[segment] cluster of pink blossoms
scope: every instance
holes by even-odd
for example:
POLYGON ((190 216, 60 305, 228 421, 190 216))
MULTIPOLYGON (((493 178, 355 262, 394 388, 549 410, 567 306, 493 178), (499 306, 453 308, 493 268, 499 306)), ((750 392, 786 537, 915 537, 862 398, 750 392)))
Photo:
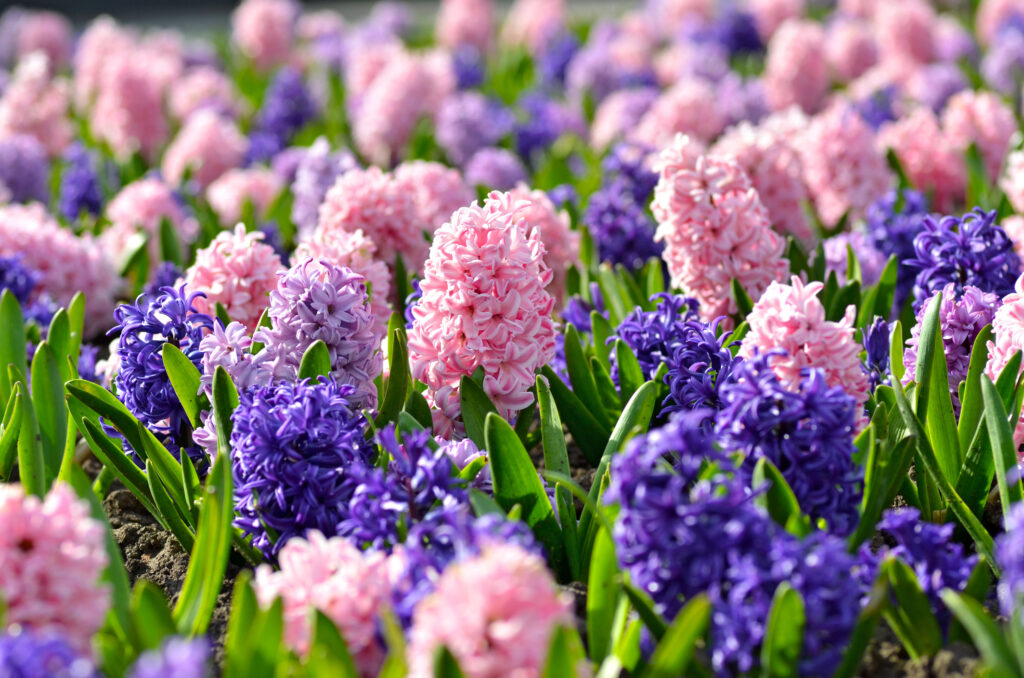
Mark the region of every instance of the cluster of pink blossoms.
POLYGON ((582 236, 578 231, 572 230, 567 212, 557 210, 545 191, 533 190, 521 183, 508 193, 518 204, 516 208, 529 225, 538 229, 545 250, 544 261, 553 274, 552 283, 549 290, 560 304, 566 297, 566 281, 568 270, 579 261, 582 236))
POLYGON ((191 70, 172 85, 169 95, 169 108, 172 115, 178 120, 186 120, 192 113, 204 108, 210 108, 219 113, 230 115, 242 110, 243 104, 233 82, 222 72, 210 66, 201 66, 191 70))
POLYGON ((257 68, 264 70, 285 63, 291 58, 294 45, 296 24, 300 9, 298 4, 292 0, 245 0, 234 11, 231 18, 233 39, 243 54, 253 61, 257 68))
POLYGON ((80 652, 90 654, 92 637, 102 627, 110 602, 110 589, 98 581, 108 562, 103 524, 91 517, 88 503, 77 498, 71 488, 63 484, 56 484, 43 499, 27 494, 20 484, 0 484, 0 570, 0 599, 4 600, 4 624, 24 626, 39 633, 56 632, 62 634, 80 652))
POLYGON ((195 219, 187 215, 169 186, 159 179, 152 177, 140 179, 125 186, 107 205, 106 215, 111 223, 100 235, 100 242, 114 262, 120 262, 129 252, 133 235, 140 232, 149 236, 147 246, 151 261, 160 261, 160 226, 165 220, 170 224, 181 243, 186 244, 192 243, 198 235, 199 226, 195 219))
POLYGON ((708 142, 720 133, 727 123, 718 107, 714 88, 702 78, 687 78, 678 82, 659 96, 643 116, 630 136, 631 140, 656 148, 665 147, 678 133, 686 134, 704 143, 708 142))
POLYGON ((202 109, 189 117, 165 151, 161 167, 165 179, 173 185, 180 185, 187 175, 201 187, 206 187, 227 171, 242 164, 248 145, 247 141, 233 121, 223 117, 212 109, 202 109))
POLYGON ((547 41, 553 39, 566 23, 567 8, 565 0, 516 0, 506 17, 500 36, 501 42, 506 45, 525 45, 533 54, 542 50, 547 41))
POLYGON ((878 135, 877 144, 880 149, 892 149, 910 182, 918 188, 931 194, 937 209, 948 210, 963 197, 966 180, 966 173, 962 153, 951 145, 943 133, 933 112, 921 105, 897 120, 884 125, 878 135))
POLYGON ((394 178, 400 189, 411 194, 426 231, 431 234, 449 219, 456 210, 473 202, 476 198, 475 192, 467 185, 459 171, 439 163, 416 160, 400 164, 394 171, 394 178))
POLYGON ((0 99, 0 139, 22 134, 33 136, 47 151, 50 156, 57 156, 65 150, 72 138, 72 128, 68 118, 69 98, 67 83, 60 79, 51 78, 47 56, 38 51, 20 60, 0 99))
POLYGON ((783 278, 789 271, 788 261, 782 257, 785 243, 782 238, 772 231, 767 212, 749 178, 732 157, 700 154, 685 136, 680 135, 671 146, 662 151, 655 166, 660 175, 651 209, 658 222, 656 239, 665 242, 664 257, 672 277, 672 285, 699 300, 701 317, 710 320, 736 311, 736 304, 731 292, 731 281, 736 278, 752 298, 758 298, 771 282, 783 278))
POLYGON ((469 46, 481 54, 487 54, 492 42, 495 23, 495 9, 493 0, 442 0, 436 23, 436 37, 439 44, 452 49, 469 46))
MULTIPOLYGON (((985 368, 986 375, 995 382, 1013 356, 1019 351, 1024 351, 1024 275, 1016 281, 1015 290, 1003 298, 1002 303, 996 312, 992 322, 993 340, 988 341, 989 358, 985 368)), ((1014 440, 1018 453, 1018 459, 1024 463, 1024 415, 1018 419, 1018 423, 1014 433, 1014 440)))
POLYGON ((998 176, 1009 147, 1011 138, 1017 130, 1017 122, 1012 110, 998 95, 992 92, 963 91, 951 96, 942 115, 942 126, 950 144, 962 157, 972 143, 976 146, 984 161, 988 177, 994 179, 998 176))
POLYGON ((781 110, 797 104, 805 113, 815 113, 822 107, 828 89, 829 81, 825 51, 825 34, 820 25, 813 22, 795 19, 786 21, 775 33, 769 42, 765 64, 764 83, 767 101, 774 110, 781 110))
POLYGON ((238 222, 242 217, 246 202, 252 205, 256 219, 264 215, 283 188, 281 180, 272 170, 258 167, 243 169, 233 169, 226 172, 210 184, 206 193, 208 203, 216 213, 222 226, 230 226, 238 222))
POLYGON ((449 437, 460 412, 458 390, 460 379, 483 367, 484 388, 502 416, 507 417, 531 404, 533 396, 529 392, 537 371, 554 357, 555 327, 551 314, 555 300, 545 289, 554 276, 544 260, 545 251, 538 228, 526 218, 525 205, 511 195, 494 192, 484 202, 461 209, 436 232, 421 284, 422 297, 413 307, 413 322, 408 341, 413 377, 427 384, 429 397, 437 408, 435 426, 444 437, 449 437))

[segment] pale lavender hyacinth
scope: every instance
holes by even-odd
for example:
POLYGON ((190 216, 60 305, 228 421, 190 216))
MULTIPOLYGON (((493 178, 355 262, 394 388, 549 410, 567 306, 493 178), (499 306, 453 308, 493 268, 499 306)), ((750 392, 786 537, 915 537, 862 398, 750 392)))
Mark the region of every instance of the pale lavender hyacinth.
MULTIPOLYGON (((442 449, 458 469, 463 469, 478 458, 488 459, 486 452, 480 450, 469 437, 459 441, 442 441, 442 449)), ((489 463, 484 465, 469 486, 489 493, 492 492, 492 477, 489 463)))
POLYGON ((225 327, 215 321, 212 332, 206 335, 200 343, 203 373, 201 377, 201 387, 208 396, 212 396, 212 387, 214 374, 217 367, 224 367, 239 391, 255 386, 268 386, 274 377, 268 354, 264 350, 254 355, 251 350, 253 341, 245 326, 238 322, 232 322, 225 327))
POLYGON ((522 163, 516 155, 506 149, 498 148, 486 148, 477 152, 466 165, 464 175, 467 183, 472 186, 484 186, 488 188, 502 191, 511 189, 520 182, 526 180, 526 170, 522 163))
POLYGON ((870 286, 877 283, 887 262, 887 257, 873 246, 865 234, 859 231, 841 233, 824 241, 823 245, 825 254, 827 271, 836 273, 838 283, 844 286, 847 282, 848 248, 852 250, 860 266, 863 286, 870 286))
POLYGON ((292 211, 292 218, 299 231, 300 236, 310 233, 315 229, 318 219, 319 209, 328 191, 338 177, 345 172, 358 167, 355 157, 347 150, 332 151, 329 143, 326 138, 320 137, 312 145, 298 163, 292 188, 294 199, 292 211))
MULTIPOLYGON (((962 295, 957 299, 954 283, 948 283, 943 290, 939 316, 947 366, 949 388, 955 411, 959 412, 960 405, 958 389, 960 383, 966 377, 974 343, 981 329, 990 324, 1000 303, 1000 299, 996 294, 985 292, 973 286, 965 286, 962 295)), ((931 303, 932 296, 920 309, 904 354, 904 364, 906 368, 904 383, 908 383, 915 378, 915 369, 923 317, 931 303)))
POLYGON ((515 123, 514 115, 502 103, 475 91, 459 92, 447 98, 442 104, 438 112, 436 126, 436 135, 437 141, 452 163, 462 166, 468 162, 479 150, 496 144, 511 131, 515 123))

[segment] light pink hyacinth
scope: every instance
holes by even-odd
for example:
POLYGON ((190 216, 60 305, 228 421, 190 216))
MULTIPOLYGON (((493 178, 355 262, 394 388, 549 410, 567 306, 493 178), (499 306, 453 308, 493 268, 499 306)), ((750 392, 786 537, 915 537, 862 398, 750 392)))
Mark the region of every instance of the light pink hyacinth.
POLYGON ((231 19, 233 40, 243 54, 252 60, 258 69, 265 70, 283 64, 291 58, 295 37, 295 25, 301 9, 294 0, 245 0, 233 11, 231 19))
POLYGON ((825 52, 826 41, 824 31, 818 23, 801 20, 787 20, 776 32, 768 43, 763 80, 767 102, 773 110, 781 110, 795 104, 807 113, 817 112, 823 105, 829 84, 828 65, 825 52))
POLYGON ((114 302, 121 283, 102 246, 89 233, 77 237, 68 229, 63 228, 39 203, 28 205, 13 204, 0 207, 0 256, 21 255, 23 265, 39 273, 36 292, 47 292, 59 306, 66 306, 78 291, 85 292, 85 331, 90 337, 111 327, 114 302))
POLYGON ((203 108, 211 108, 218 113, 229 115, 237 113, 243 107, 233 82, 224 73, 210 66, 200 66, 191 70, 173 84, 170 90, 169 107, 171 114, 178 120, 184 121, 194 112, 203 108))
POLYGON ((495 23, 495 9, 493 0, 442 0, 436 23, 436 38, 439 45, 452 49, 468 46, 485 55, 489 50, 492 42, 495 23))
POLYGON ((300 655, 304 655, 310 650, 313 610, 319 610, 336 624, 353 656, 361 676, 367 677, 376 675, 384 658, 384 650, 377 637, 378 625, 389 600, 388 557, 379 551, 362 552, 349 541, 340 537, 325 538, 319 531, 309 531, 306 538, 292 538, 280 551, 278 572, 265 563, 257 568, 253 583, 260 605, 267 608, 278 598, 282 598, 284 617, 284 640, 287 646, 300 655))
POLYGON ((162 162, 162 172, 167 181, 176 186, 181 184, 187 172, 203 189, 228 170, 239 166, 243 162, 248 143, 234 122, 221 116, 212 110, 203 109, 190 116, 166 150, 162 162))
POLYGON ((476 198, 475 192, 467 185, 459 171, 439 163, 417 160, 400 164, 394 171, 394 179, 401 189, 412 195, 421 219, 428 233, 432 233, 443 224, 448 221, 456 210, 473 202, 476 198))
POLYGON ((742 344, 740 354, 746 357, 782 348, 787 354, 772 357, 770 361, 773 370, 784 383, 794 388, 799 385, 803 368, 811 367, 823 369, 829 387, 839 386, 861 406, 868 400, 869 381, 860 361, 861 346, 854 338, 855 307, 851 306, 841 321, 828 321, 818 294, 824 287, 822 282, 803 283, 798 276, 793 276, 791 285, 773 282, 755 304, 753 309, 746 319, 750 329, 742 344))
POLYGON ((246 203, 251 203, 257 219, 265 214, 283 189, 283 183, 276 173, 266 167, 250 167, 252 168, 228 170, 208 186, 206 193, 207 201, 216 213, 222 226, 228 227, 238 222, 243 215, 243 210, 246 203))
POLYGON ((344 266, 366 279, 371 289, 371 308, 375 322, 375 330, 382 335, 386 335, 387 325, 392 312, 388 299, 391 291, 391 277, 387 264, 376 257, 378 247, 362 230, 348 231, 337 229, 322 230, 318 229, 309 238, 302 241, 297 245, 294 255, 296 262, 309 258, 319 259, 338 266, 344 266))
POLYGON ((776 131, 770 123, 754 126, 746 121, 728 130, 710 150, 716 155, 731 156, 749 177, 762 202, 767 209, 771 223, 780 234, 792 236, 806 245, 814 240, 814 232, 803 210, 803 203, 807 198, 807 190, 804 183, 801 161, 797 149, 785 135, 776 131))
POLYGON ((262 313, 269 303, 269 293, 277 287, 278 274, 284 267, 279 257, 270 245, 263 242, 264 234, 260 232, 246 233, 244 225, 238 224, 233 231, 221 232, 207 247, 197 251, 195 262, 186 272, 185 281, 190 291, 205 292, 206 298, 198 297, 193 301, 198 312, 214 315, 216 302, 223 305, 229 318, 243 324, 250 332, 254 330, 262 313))
POLYGON ((782 258, 785 242, 771 228, 768 213, 747 176, 734 159, 727 156, 700 155, 685 136, 679 135, 671 146, 662 151, 654 167, 660 175, 652 205, 653 214, 658 222, 656 240, 665 242, 664 257, 672 277, 672 285, 699 300, 701 317, 710 320, 737 311, 731 290, 731 280, 736 278, 754 300, 775 280, 783 278, 789 271, 788 261, 782 258))
POLYGON ((753 14, 758 32, 764 41, 768 41, 785 21, 803 16, 805 9, 804 0, 752 0, 748 3, 749 11, 753 14))
POLYGON ((413 323, 408 342, 413 377, 428 385, 427 395, 439 409, 435 423, 443 437, 449 437, 460 412, 458 388, 461 377, 472 374, 479 366, 485 371, 483 387, 505 419, 528 406, 534 400, 529 391, 537 371, 554 356, 555 326, 551 314, 555 300, 546 290, 554 275, 544 260, 545 250, 538 228, 529 229, 524 204, 507 193, 492 192, 484 202, 460 209, 436 232, 424 270, 421 299, 413 307, 413 323))
POLYGON ((642 89, 624 89, 616 91, 607 96, 597 107, 590 130, 590 142, 598 149, 605 149, 636 126, 658 97, 658 91, 652 87, 642 89))
MULTIPOLYGON (((1016 352, 1024 350, 1024 275, 1016 280, 1015 291, 1003 297, 1001 305, 996 312, 992 323, 993 339, 988 342, 989 358, 984 371, 994 382, 1007 365, 1016 352)), ((1024 417, 1020 417, 1014 435, 1019 460, 1024 462, 1024 417)))
POLYGON ((452 652, 466 678, 529 678, 541 675, 554 631, 560 626, 572 624, 571 599, 559 590, 542 558, 514 544, 486 546, 479 556, 451 565, 442 574, 433 593, 419 603, 415 609, 408 651, 409 675, 413 678, 429 678, 433 675, 434 653, 443 645, 452 652))
POLYGON ((61 14, 49 11, 33 11, 25 14, 18 23, 16 46, 16 54, 20 59, 34 52, 41 51, 47 55, 51 69, 60 70, 68 63, 71 56, 73 35, 71 23, 61 14))
POLYGON ((893 149, 910 183, 916 188, 932 195, 935 208, 941 211, 949 211, 964 195, 966 180, 965 166, 962 154, 952 147, 943 133, 933 112, 926 107, 917 107, 895 121, 884 124, 877 137, 877 145, 884 153, 885 149, 893 149))
POLYGON ((557 210, 546 192, 539 190, 533 190, 521 183, 508 193, 518 203, 517 208, 519 214, 526 219, 526 226, 528 230, 535 228, 539 229, 541 240, 545 248, 544 261, 554 274, 549 289, 560 306, 567 296, 565 285, 568 272, 580 259, 581 233, 571 228, 568 212, 557 210))
POLYGON ((936 54, 935 32, 936 18, 934 10, 923 0, 904 0, 897 2, 880 4, 874 16, 874 27, 881 53, 885 60, 904 60, 916 63, 927 63, 933 60, 936 54))
POLYGON ((391 174, 385 173, 375 166, 364 169, 354 169, 342 174, 327 193, 321 206, 317 230, 325 232, 335 230, 353 232, 360 230, 377 245, 379 258, 392 266, 397 254, 401 254, 406 267, 414 272, 420 270, 429 250, 429 245, 423 234, 426 224, 421 220, 414 197, 399 184, 391 174))
POLYGON ((120 162, 127 162, 135 153, 151 161, 167 139, 169 130, 164 110, 163 91, 158 82, 153 76, 153 65, 144 53, 133 51, 119 54, 107 62, 100 79, 97 97, 89 118, 91 131, 96 139, 106 143, 120 162))
POLYGON ((988 177, 992 179, 998 177, 1012 137, 1018 126, 1012 110, 996 93, 984 91, 965 90, 951 96, 942 114, 942 126, 950 145, 960 153, 964 153, 972 143, 976 145, 984 161, 988 177))
POLYGON ((19 62, 0 100, 0 139, 22 134, 34 136, 52 157, 59 155, 66 149, 73 135, 69 112, 69 97, 67 84, 64 80, 51 78, 47 58, 41 51, 27 56, 19 62))
POLYGON ((1016 213, 1024 213, 1024 151, 1014 151, 1008 155, 1004 174, 999 184, 1016 213))
POLYGON ((854 219, 862 215, 865 209, 887 191, 891 181, 891 173, 884 156, 876 147, 874 133, 858 114, 851 109, 838 105, 816 116, 801 139, 800 148, 805 181, 819 216, 826 225, 835 225, 846 212, 854 219))
POLYGON ((852 81, 865 73, 878 62, 878 47, 870 25, 865 22, 854 19, 839 20, 828 29, 826 43, 826 54, 829 66, 837 80, 844 82, 852 81))
POLYGON ((138 179, 124 187, 107 205, 106 216, 112 224, 100 234, 100 243, 115 262, 121 261, 131 248, 131 238, 137 233, 142 232, 149 236, 148 249, 152 261, 160 261, 160 228, 163 221, 168 221, 182 244, 188 245, 197 238, 199 227, 195 219, 187 215, 169 187, 157 177, 138 179))
POLYGON ((664 92, 652 105, 629 136, 631 140, 656 148, 661 148, 670 143, 677 134, 686 134, 706 144, 723 130, 727 121, 719 109, 714 88, 704 80, 694 77, 681 80, 664 92))
POLYGON ((1016 14, 1024 17, 1024 0, 982 0, 978 7, 975 20, 975 28, 980 41, 984 44, 988 44, 996 35, 1003 23, 1012 18, 1016 14))
POLYGON ((367 41, 361 40, 353 41, 345 65, 345 85, 352 98, 347 104, 352 112, 358 110, 358 103, 375 80, 393 59, 406 54, 401 42, 396 39, 384 39, 377 41, 367 41))
POLYGON ((0 593, 5 609, 5 625, 20 625, 37 632, 62 634, 80 653, 91 654, 91 639, 103 624, 110 602, 109 586, 98 581, 108 561, 103 524, 91 517, 88 503, 78 498, 69 486, 58 482, 43 499, 27 494, 19 484, 0 485, 0 576, 0 593))
POLYGON ((108 16, 101 16, 91 22, 78 40, 74 58, 74 96, 76 105, 79 110, 88 110, 91 106, 99 87, 104 68, 108 60, 122 53, 132 51, 135 47, 135 36, 108 16))
POLYGON ((546 43, 555 37, 558 32, 565 28, 567 9, 566 0, 515 0, 506 17, 501 33, 501 42, 506 45, 525 45, 534 55, 542 50, 546 43))

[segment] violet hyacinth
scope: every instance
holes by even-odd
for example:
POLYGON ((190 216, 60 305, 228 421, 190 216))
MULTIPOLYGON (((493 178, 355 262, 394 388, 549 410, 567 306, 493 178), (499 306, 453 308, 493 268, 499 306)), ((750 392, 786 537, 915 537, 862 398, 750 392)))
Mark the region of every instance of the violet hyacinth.
POLYGON ((1014 283, 1021 271, 1021 261, 1014 251, 1012 242, 1006 233, 996 222, 997 212, 978 209, 961 217, 948 216, 939 218, 927 217, 922 221, 922 230, 914 239, 915 257, 906 262, 916 273, 914 292, 914 305, 917 310, 936 292, 952 282, 957 295, 963 294, 965 286, 971 285, 983 292, 993 292, 1000 298, 1013 291, 1014 283))
POLYGON ((34 633, 15 625, 0 636, 0 675, 21 678, 99 678, 91 661, 74 650, 61 635, 53 633, 34 633))
POLYGON ((512 152, 502 148, 483 148, 475 153, 466 164, 464 174, 467 184, 478 187, 482 186, 489 189, 500 190, 509 190, 519 183, 526 180, 527 176, 526 170, 519 158, 512 152))
POLYGON ((249 162, 266 161, 284 148, 299 130, 316 117, 318 110, 318 105, 305 85, 300 72, 292 68, 284 68, 277 73, 267 89, 261 108, 255 120, 255 130, 252 135, 249 162))
POLYGON ((817 368, 805 369, 799 384, 792 390, 784 386, 770 367, 771 354, 761 354, 747 359, 740 365, 734 378, 722 391, 723 407, 718 417, 717 428, 723 449, 744 453, 741 476, 749 483, 756 463, 761 457, 769 460, 778 468, 791 487, 803 511, 814 519, 826 521, 829 531, 841 535, 848 535, 857 525, 863 488, 863 469, 852 460, 856 450, 853 441, 859 410, 856 401, 840 387, 827 387, 825 373, 817 368))
POLYGON ((655 223, 644 207, 636 202, 630 185, 623 179, 617 177, 591 195, 582 217, 597 245, 600 261, 621 264, 631 270, 640 269, 651 257, 660 257, 664 245, 654 242, 655 223))
POLYGON ((347 516, 363 468, 372 465, 373 448, 365 438, 366 421, 350 403, 354 388, 329 381, 314 384, 304 382, 280 382, 272 386, 254 388, 241 393, 238 406, 232 415, 231 455, 235 492, 236 526, 252 538, 253 545, 272 561, 288 539, 315 529, 326 535, 337 535, 339 523, 347 516))
POLYGON ((164 639, 159 648, 143 652, 135 662, 128 674, 128 678, 163 678, 170 675, 176 678, 208 678, 211 674, 209 663, 210 648, 209 641, 202 637, 192 639, 176 636, 171 636, 164 639))
POLYGON ((320 206, 323 202, 329 190, 339 176, 348 170, 358 167, 355 157, 347 150, 332 151, 330 144, 325 137, 318 137, 310 147, 303 153, 295 171, 295 176, 291 186, 294 199, 291 216, 301 235, 310 233, 315 229, 318 222, 320 206))
POLYGON ((0 140, 0 196, 7 196, 5 201, 16 202, 30 202, 35 201, 46 203, 49 198, 49 163, 45 149, 33 136, 17 134, 0 140))
POLYGON ((550 99, 539 93, 530 93, 521 98, 519 105, 525 117, 516 125, 514 133, 516 151, 526 164, 531 164, 534 160, 535 153, 546 151, 564 134, 575 133, 584 134, 584 124, 580 116, 567 105, 550 99))
POLYGON ((928 213, 927 199, 922 193, 908 188, 899 193, 893 189, 877 200, 867 209, 865 219, 867 236, 876 248, 887 256, 895 256, 897 263, 897 285, 894 303, 897 312, 913 289, 916 271, 907 263, 915 257, 914 240, 923 229, 923 222, 928 213))
POLYGON ((1005 617, 1011 619, 1011 623, 1024 623, 1024 619, 1021 615, 1024 610, 1024 504, 1018 503, 1012 506, 1005 520, 1005 532, 996 538, 995 553, 997 562, 1002 569, 1002 575, 997 586, 1000 610, 1005 617))
POLYGON ((21 307, 24 319, 28 322, 34 322, 43 332, 47 329, 52 318, 57 310, 57 306, 47 294, 33 294, 39 278, 37 273, 23 265, 21 255, 16 255, 8 257, 0 256, 0 295, 5 291, 10 291, 21 307))
POLYGON ((866 353, 865 368, 868 373, 872 392, 880 385, 889 384, 891 375, 890 370, 890 337, 891 329, 889 324, 882 316, 876 316, 871 324, 864 329, 862 342, 866 353))
POLYGON ((84 146, 76 142, 69 147, 64 156, 66 166, 61 176, 59 194, 59 212, 67 220, 73 222, 84 213, 99 215, 103 208, 104 198, 98 174, 95 169, 91 155, 84 146))
POLYGON ((686 321, 679 329, 679 338, 666 361, 668 370, 664 378, 669 387, 669 394, 664 401, 662 414, 678 411, 687 411, 707 407, 712 413, 723 407, 722 392, 728 383, 735 378, 735 372, 742 359, 735 356, 727 346, 732 332, 719 332, 722 317, 709 323, 694 319, 686 321))
POLYGON ((511 131, 515 124, 515 117, 501 102, 474 91, 455 93, 446 99, 439 108, 436 123, 436 137, 438 144, 452 163, 464 167, 476 153, 482 149, 496 145, 511 131))
MULTIPOLYGON (((616 331, 616 337, 623 340, 632 350, 638 360, 645 379, 651 379, 661 365, 673 355, 675 348, 683 343, 687 322, 699 320, 698 312, 699 302, 689 297, 660 293, 650 299, 657 304, 654 311, 645 311, 638 307, 626 316, 616 331)), ((613 364, 612 377, 617 380, 618 371, 617 366, 613 364)))

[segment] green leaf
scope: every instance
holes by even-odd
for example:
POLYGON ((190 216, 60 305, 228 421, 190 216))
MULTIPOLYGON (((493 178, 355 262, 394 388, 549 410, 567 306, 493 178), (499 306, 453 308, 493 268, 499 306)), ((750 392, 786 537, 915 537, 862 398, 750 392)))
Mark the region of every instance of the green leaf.
POLYGON ((191 550, 195 542, 195 535, 186 522, 185 516, 174 503, 168 491, 159 477, 158 473, 153 470, 154 466, 152 460, 146 460, 146 477, 153 500, 164 522, 185 551, 191 550))
POLYGON ((994 384, 986 375, 981 376, 981 385, 987 430, 994 463, 995 472, 1004 518, 1008 518, 1012 505, 1024 499, 1024 488, 1019 477, 1011 481, 1008 474, 1011 469, 1016 469, 1017 461, 1016 449, 1013 440, 1013 432, 1008 423, 1006 411, 994 384))
POLYGON ((455 657, 447 647, 442 646, 437 649, 434 659, 434 678, 464 678, 464 674, 461 670, 455 657))
POLYGON ((850 539, 851 548, 858 546, 874 534, 876 525, 883 511, 891 506, 902 485, 907 479, 907 474, 914 457, 916 442, 913 437, 905 437, 884 451, 880 450, 879 445, 875 444, 866 464, 864 487, 865 489, 861 507, 861 517, 856 530, 850 539))
POLYGON ((9 400, 0 430, 0 481, 6 482, 10 480, 15 461, 17 457, 17 443, 20 432, 23 413, 25 396, 20 384, 16 384, 13 397, 9 400))
POLYGON ((609 439, 611 429, 596 419, 573 391, 569 389, 549 366, 544 366, 541 373, 547 380, 560 413, 565 424, 591 466, 597 466, 609 439))
POLYGON ((674 678, 685 675, 695 655, 697 643, 705 634, 709 626, 711 614, 711 604, 705 594, 700 594, 689 601, 679 613, 666 632, 663 638, 656 648, 643 676, 647 678, 674 678))
POLYGON ((43 341, 38 347, 32 363, 32 391, 33 409, 37 420, 43 458, 44 484, 47 489, 57 476, 62 464, 67 433, 67 413, 64 406, 63 383, 56 357, 48 342, 43 341))
POLYGON ((228 373, 221 365, 215 369, 212 390, 212 397, 213 415, 217 439, 218 457, 230 458, 230 438, 233 426, 231 421, 231 417, 239 402, 238 394, 235 386, 228 373))
MULTIPOLYGON (((23 411, 20 430, 17 442, 19 479, 28 493, 43 497, 47 492, 45 461, 34 409, 30 400, 26 397, 23 402, 23 411)), ((20 392, 22 384, 18 384, 15 392, 20 392)))
POLYGON ((388 361, 390 366, 390 373, 386 383, 385 390, 381 403, 379 413, 373 422, 379 428, 388 422, 395 421, 405 402, 412 385, 409 363, 407 341, 404 329, 396 328, 390 332, 388 361))
POLYGON ((410 389, 409 395, 406 401, 404 410, 414 417, 414 419, 427 430, 431 431, 433 427, 433 423, 431 410, 424 396, 419 392, 414 389, 410 389))
POLYGON ((174 611, 174 616, 180 633, 195 635, 206 633, 223 583, 232 537, 232 522, 234 517, 231 474, 228 454, 218 454, 207 479, 195 543, 181 593, 174 611))
POLYGON ((332 620, 319 610, 314 610, 313 615, 313 639, 305 664, 310 676, 336 676, 340 678, 358 678, 359 674, 352 657, 341 634, 332 620))
POLYGON ((474 512, 477 517, 490 514, 505 516, 506 512, 497 503, 492 496, 475 488, 470 488, 469 493, 469 500, 474 512))
POLYGON ((570 323, 566 329, 564 346, 565 350, 567 369, 574 392, 592 415, 606 426, 611 426, 610 421, 597 388, 597 384, 589 363, 584 354, 580 337, 574 326, 570 323))
POLYGON ((787 481, 775 465, 768 458, 761 458, 756 463, 753 474, 752 485, 756 491, 767 485, 765 490, 755 495, 755 502, 764 508, 778 525, 785 527, 795 520, 794 524, 806 524, 804 529, 795 536, 802 537, 810 532, 810 527, 802 513, 797 499, 787 481))
POLYGON ((890 370, 892 374, 894 384, 901 383, 905 373, 904 358, 904 349, 902 329, 902 322, 896 321, 893 326, 892 332, 890 336, 890 370))
MULTIPOLYGON (((570 476, 570 465, 561 421, 550 390, 543 377, 536 377, 536 391, 538 408, 540 412, 541 436, 546 470, 570 476)), ((570 490, 559 485, 555 492, 560 524, 571 577, 575 581, 581 577, 577 515, 570 490)))
POLYGON ((586 624, 589 650, 591 658, 599 663, 611 651, 611 637, 614 617, 620 594, 620 587, 618 581, 618 570, 614 545, 607 531, 602 529, 597 535, 592 555, 588 578, 586 605, 586 624))
POLYGON ((61 307, 53 316, 46 334, 46 341, 53 351, 61 377, 61 391, 63 391, 63 383, 72 377, 68 358, 72 358, 77 366, 78 355, 72 352, 70 320, 67 311, 61 307))
POLYGON ((72 357, 76 363, 79 356, 84 330, 85 302, 85 297, 83 293, 79 291, 72 298, 67 308, 69 322, 70 336, 70 342, 68 355, 72 357))
MULTIPOLYGON (((624 592, 643 623, 656 641, 661 641, 669 625, 655 609, 654 602, 647 593, 627 583, 623 587, 624 592)), ((602 530, 602 534, 607 533, 602 530)))
POLYGON ((559 626, 555 631, 552 637, 542 678, 563 678, 577 675, 578 669, 586 664, 586 656, 578 634, 575 630, 565 626, 559 626))
POLYGON ((737 315, 741 318, 748 316, 753 309, 754 303, 741 284, 737 279, 733 278, 730 283, 732 296, 736 303, 738 308, 737 315))
POLYGON ((5 408, 13 390, 13 385, 9 376, 8 365, 14 365, 22 375, 28 372, 24 320, 19 303, 10 290, 3 290, 0 294, 0 406, 5 408))
POLYGON ((803 638, 805 626, 805 611, 802 596, 787 582, 782 582, 775 591, 761 652, 762 677, 767 678, 791 678, 798 675, 798 664, 803 648, 803 638))
POLYGON ((496 413, 488 413, 485 422, 485 437, 492 473, 495 500, 504 510, 509 511, 517 504, 522 505, 523 519, 548 552, 552 568, 560 580, 565 580, 567 573, 567 565, 561 537, 561 531, 542 483, 526 450, 510 425, 496 413))
POLYGON ((199 371, 190 359, 186 357, 175 344, 165 343, 162 349, 162 360, 169 379, 192 427, 197 428, 200 424, 200 414, 199 395, 201 388, 201 376, 199 371))
POLYGON ((981 603, 969 597, 947 589, 939 593, 943 602, 967 631, 988 667, 999 676, 1020 676, 1014 653, 996 622, 990 617, 981 603))
POLYGON ((165 596, 157 586, 148 580, 140 579, 135 586, 131 598, 131 610, 135 635, 140 647, 146 650, 151 650, 159 647, 165 637, 175 635, 177 630, 165 596))
POLYGON ((331 369, 331 361, 329 351, 325 343, 321 340, 317 340, 306 349, 301 359, 298 374, 299 379, 310 379, 315 381, 320 377, 326 377, 330 375, 331 369))
POLYGON ((168 261, 180 268, 184 267, 184 262, 180 243, 174 228, 169 219, 165 217, 161 219, 159 232, 161 257, 164 261, 168 261))
POLYGON ((880 574, 872 586, 868 602, 863 606, 840 665, 831 678, 851 678, 858 673, 861 664, 868 646, 874 637, 876 628, 884 607, 888 605, 889 593, 884 574, 880 574))
POLYGON ((645 381, 642 369, 632 349, 622 339, 615 339, 615 352, 620 384, 620 396, 624 405, 645 381))
POLYGON ((596 311, 591 311, 590 315, 594 350, 596 358, 604 365, 609 365, 610 347, 608 339, 614 335, 614 331, 607 319, 601 314, 596 311))
POLYGON ((895 596, 895 604, 888 607, 883 614, 892 629, 900 639, 912 659, 932 655, 942 647, 943 641, 942 631, 934 615, 928 598, 921 589, 915 574, 906 564, 895 558, 890 557, 883 562, 881 570, 885 575, 895 596))
POLYGON ((485 420, 488 414, 493 413, 497 414, 497 409, 482 387, 470 377, 465 375, 461 377, 459 394, 460 398, 462 416, 467 436, 476 444, 479 449, 487 449, 484 432, 485 420))
POLYGON ((219 302, 215 302, 214 306, 215 316, 224 326, 230 325, 231 319, 225 306, 219 302))
POLYGON ((965 457, 970 448, 971 443, 981 422, 983 410, 983 404, 981 388, 981 377, 988 360, 988 352, 987 343, 993 337, 991 325, 987 325, 979 332, 972 349, 967 375, 964 382, 964 390, 958 424, 958 438, 961 450, 965 452, 965 457))
POLYGON ((959 446, 955 420, 949 391, 946 362, 939 315, 942 298, 939 292, 929 303, 923 318, 915 374, 918 385, 915 392, 916 404, 915 411, 922 419, 940 469, 950 483, 955 483, 963 461, 959 446))

